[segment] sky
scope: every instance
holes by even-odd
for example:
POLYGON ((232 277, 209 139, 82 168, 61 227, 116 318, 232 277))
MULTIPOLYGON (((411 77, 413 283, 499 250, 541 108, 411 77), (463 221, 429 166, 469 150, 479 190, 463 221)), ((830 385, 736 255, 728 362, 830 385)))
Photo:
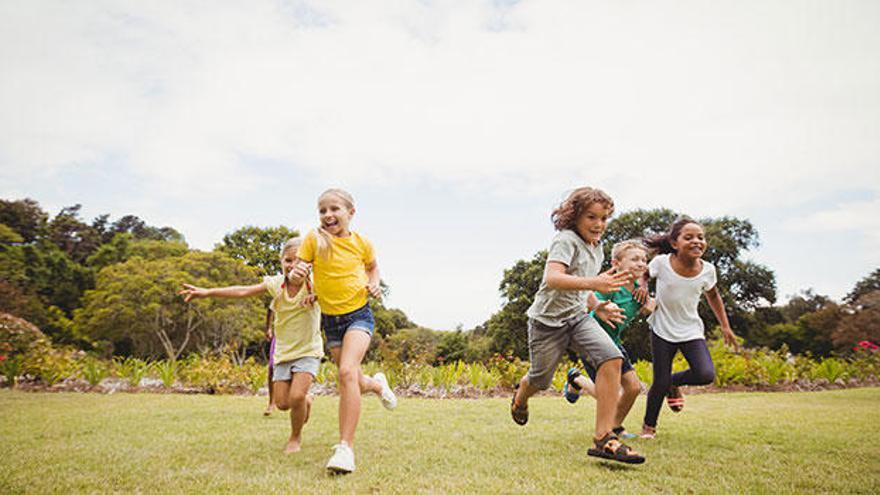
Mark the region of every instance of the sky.
POLYGON ((839 299, 880 264, 880 3, 874 1, 627 1, 224 1, 0 1, 0 198, 33 198, 54 216, 64 206, 81 203, 83 217, 135 214, 154 226, 174 226, 193 248, 209 250, 227 233, 246 225, 285 226, 305 231, 317 225, 316 199, 325 188, 341 187, 353 193, 357 210, 351 227, 373 241, 383 279, 392 288, 386 304, 403 309, 415 323, 437 329, 469 328, 484 322, 502 303, 498 290, 503 270, 549 246, 554 232, 549 215, 570 190, 585 184, 603 189, 614 198, 618 212, 663 206, 696 217, 736 216, 753 222, 762 244, 745 256, 775 271, 780 301, 806 288, 839 299))

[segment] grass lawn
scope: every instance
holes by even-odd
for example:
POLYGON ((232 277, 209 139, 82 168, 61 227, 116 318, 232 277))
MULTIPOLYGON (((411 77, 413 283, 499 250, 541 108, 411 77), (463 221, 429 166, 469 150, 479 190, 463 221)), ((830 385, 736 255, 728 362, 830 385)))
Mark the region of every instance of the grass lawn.
MULTIPOLYGON (((305 432, 303 452, 288 457, 281 453, 290 429, 286 414, 277 411, 270 419, 260 416, 266 398, 200 395, 26 393, 0 389, 0 493, 90 492, 211 493, 415 493, 581 493, 601 490, 616 493, 696 492, 701 493, 880 493, 880 448, 877 434, 880 423, 880 388, 807 393, 739 393, 689 396, 685 412, 678 414, 662 411, 657 439, 629 441, 649 457, 645 465, 635 467, 595 460, 586 455, 594 419, 595 402, 584 398, 573 407, 557 396, 532 399, 530 424, 521 428, 510 421, 506 399, 460 400, 401 399, 397 410, 387 413, 374 397, 366 397, 355 450, 358 471, 349 476, 329 476, 323 471, 337 433, 337 398, 317 397, 305 432)), ((626 426, 638 429, 645 404, 641 396, 626 426)))

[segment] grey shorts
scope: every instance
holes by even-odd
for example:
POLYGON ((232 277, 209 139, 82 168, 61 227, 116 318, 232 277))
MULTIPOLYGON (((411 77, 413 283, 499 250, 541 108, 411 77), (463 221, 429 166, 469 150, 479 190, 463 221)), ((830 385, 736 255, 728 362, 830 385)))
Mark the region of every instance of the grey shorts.
POLYGON ((293 374, 302 372, 309 373, 315 378, 317 374, 320 366, 320 359, 315 357, 302 357, 297 359, 274 364, 272 381, 291 381, 293 374))
POLYGON ((598 369, 601 364, 611 359, 622 358, 622 354, 611 338, 600 326, 594 318, 585 313, 566 321, 561 327, 551 327, 531 318, 528 321, 528 340, 530 360, 530 367, 528 374, 530 385, 539 389, 546 389, 551 385, 557 366, 569 347, 585 362, 598 369))

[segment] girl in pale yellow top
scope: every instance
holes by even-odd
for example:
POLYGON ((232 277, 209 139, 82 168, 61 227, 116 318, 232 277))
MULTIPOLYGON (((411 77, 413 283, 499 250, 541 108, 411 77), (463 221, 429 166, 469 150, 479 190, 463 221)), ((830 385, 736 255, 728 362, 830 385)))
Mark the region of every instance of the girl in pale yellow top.
POLYGON ((320 307, 316 304, 310 290, 307 267, 295 256, 302 242, 300 238, 292 238, 286 242, 282 250, 281 259, 283 274, 264 277, 263 283, 247 286, 234 286, 218 288, 202 288, 186 284, 179 293, 187 303, 192 299, 208 297, 245 297, 257 295, 267 292, 273 296, 271 307, 274 314, 275 347, 272 383, 275 405, 282 410, 290 410, 291 434, 284 451, 289 454, 300 451, 302 429, 308 419, 313 398, 308 392, 313 380, 319 369, 320 361, 324 354, 320 330, 320 307), (292 272, 297 263, 304 265, 305 276, 292 277, 292 272))
MULTIPOLYGON (((360 413, 361 393, 372 392, 378 395, 386 408, 393 409, 396 405, 396 398, 383 373, 377 373, 371 378, 364 375, 361 369, 361 363, 369 346, 374 328, 374 318, 367 300, 368 294, 377 298, 381 297, 379 271, 372 245, 366 238, 350 230, 349 225, 355 212, 354 201, 350 194, 340 189, 330 189, 319 195, 318 204, 320 227, 307 234, 297 254, 298 258, 313 265, 316 295, 322 310, 321 322, 333 360, 338 366, 338 385, 340 398, 339 413, 340 440, 326 467, 333 472, 348 473, 355 469, 353 446, 354 436, 360 413)), ((300 266, 294 269, 292 276, 306 277, 308 266, 300 266)))

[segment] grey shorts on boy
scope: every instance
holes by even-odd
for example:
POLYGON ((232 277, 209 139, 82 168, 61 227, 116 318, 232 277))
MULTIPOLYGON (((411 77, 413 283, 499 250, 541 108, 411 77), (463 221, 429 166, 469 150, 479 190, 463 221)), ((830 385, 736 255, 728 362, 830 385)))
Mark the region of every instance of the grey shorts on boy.
POLYGON ((528 377, 530 385, 543 390, 550 386, 558 364, 569 348, 573 349, 577 355, 597 369, 603 362, 616 358, 622 358, 622 354, 609 335, 605 332, 594 318, 585 313, 567 320, 561 327, 547 326, 532 318, 528 319, 528 340, 530 359, 530 366, 528 377))

